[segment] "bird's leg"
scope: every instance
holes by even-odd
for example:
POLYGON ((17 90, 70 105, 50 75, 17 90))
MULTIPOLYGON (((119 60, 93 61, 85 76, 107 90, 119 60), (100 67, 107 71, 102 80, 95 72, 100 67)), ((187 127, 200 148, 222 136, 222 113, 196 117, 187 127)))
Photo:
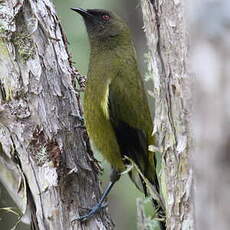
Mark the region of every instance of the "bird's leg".
POLYGON ((118 181, 120 177, 120 173, 114 169, 113 169, 112 173, 110 177, 110 181, 106 188, 105 189, 98 203, 92 208, 90 210, 87 214, 80 216, 74 218, 71 222, 75 221, 75 220, 83 222, 84 221, 85 221, 96 214, 96 213, 108 205, 104 203, 105 200, 112 188, 114 184, 118 181))

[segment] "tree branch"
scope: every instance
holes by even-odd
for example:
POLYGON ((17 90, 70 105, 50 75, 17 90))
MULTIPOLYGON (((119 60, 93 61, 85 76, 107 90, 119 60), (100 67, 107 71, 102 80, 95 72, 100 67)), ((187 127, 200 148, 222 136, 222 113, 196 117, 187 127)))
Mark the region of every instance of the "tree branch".
POLYGON ((183 2, 171 1, 159 1, 141 0, 145 29, 149 50, 149 70, 154 83, 154 89, 152 93, 155 99, 155 109, 154 132, 158 139, 158 144, 161 154, 162 161, 161 170, 158 176, 160 177, 162 191, 166 205, 166 213, 167 229, 193 229, 193 208, 191 195, 192 191, 192 170, 189 161, 189 154, 191 150, 190 115, 190 104, 191 94, 190 89, 191 79, 186 70, 188 42, 186 33, 183 2))
MULTIPOLYGON (((66 48, 66 41, 55 11, 51 2, 43 0, 37 2, 30 0, 12 1, 0 1, 1 34, 0 45, 1 50, 0 58, 0 159, 1 179, 24 214, 29 205, 32 215, 32 225, 34 229, 71 229, 71 218, 81 213, 82 208, 94 206, 100 194, 97 175, 99 170, 93 156, 89 154, 88 141, 85 130, 82 128, 80 106, 77 100, 71 82, 71 78, 75 73, 71 65, 69 55, 66 48), (2 174, 5 169, 9 176, 8 178, 2 174), (20 185, 18 190, 16 184, 20 185)), ((113 224, 106 212, 102 212, 88 222, 82 224, 74 221, 73 229, 112 229, 113 224)))

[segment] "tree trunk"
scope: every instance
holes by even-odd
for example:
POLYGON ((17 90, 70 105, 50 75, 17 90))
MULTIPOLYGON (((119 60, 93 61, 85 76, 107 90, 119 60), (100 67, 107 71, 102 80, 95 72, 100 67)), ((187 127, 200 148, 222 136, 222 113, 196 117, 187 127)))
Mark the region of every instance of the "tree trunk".
POLYGON ((163 1, 157 0, 141 0, 143 12, 144 24, 149 50, 148 60, 149 66, 149 71, 148 75, 151 76, 154 83, 154 89, 151 93, 155 99, 155 108, 154 131, 158 139, 158 146, 162 159, 162 168, 159 176, 161 180, 162 191, 166 207, 166 215, 167 229, 177 230, 178 229, 193 229, 194 222, 193 218, 192 191, 192 171, 189 160, 189 155, 191 150, 190 116, 191 94, 190 90, 191 78, 186 69, 188 50, 188 43, 187 34, 185 26, 184 7, 184 2, 167 0, 163 1))
POLYGON ((0 179, 7 189, 23 213, 31 217, 31 222, 33 229, 64 229, 112 229, 112 221, 105 211, 85 223, 74 222, 71 227, 71 219, 86 209, 82 209, 92 207, 96 202, 100 194, 97 175, 98 167, 90 151, 85 130, 82 126, 81 113, 78 94, 76 95, 72 85, 72 79, 80 76, 72 68, 66 45, 66 40, 52 4, 47 0, 34 1, 30 0, 21 0, 17 1, 9 0, 0 2, 0 127, 0 179))
POLYGON ((223 0, 221 1, 214 0, 210 1, 194 1, 192 5, 191 17, 192 37, 193 42, 192 47, 192 64, 196 73, 194 100, 195 104, 194 115, 195 139, 196 149, 193 160, 196 190, 195 196, 196 218, 197 229, 207 229, 212 230, 216 229, 223 230, 228 230, 230 225, 230 210, 229 206, 230 202, 230 197, 229 193, 230 189, 230 103, 229 95, 230 89, 230 79, 229 75, 230 71, 229 65, 230 61, 230 42, 229 37, 230 31, 229 27, 230 23, 230 5, 229 0, 223 0))

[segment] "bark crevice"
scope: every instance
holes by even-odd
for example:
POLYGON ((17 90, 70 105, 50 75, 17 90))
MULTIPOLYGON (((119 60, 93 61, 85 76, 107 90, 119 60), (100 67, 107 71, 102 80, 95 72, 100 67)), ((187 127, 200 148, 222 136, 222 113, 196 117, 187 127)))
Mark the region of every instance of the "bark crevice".
POLYGON ((0 3, 1 24, 0 45, 1 51, 0 58, 0 143, 2 151, 0 151, 0 180, 4 184, 22 212, 32 216, 32 225, 34 229, 113 229, 113 224, 105 210, 87 223, 81 224, 77 222, 71 225, 72 218, 80 213, 81 207, 91 207, 100 195, 99 185, 97 175, 99 171, 96 160, 93 158, 82 122, 82 114, 79 96, 74 89, 72 83, 76 78, 80 79, 80 74, 73 68, 67 48, 66 39, 51 2, 43 0, 35 2, 31 0, 17 2, 9 0, 0 3), (22 182, 20 191, 14 186, 22 182), (27 212, 29 205, 32 213, 27 212), (16 162, 14 157, 19 158, 16 162))

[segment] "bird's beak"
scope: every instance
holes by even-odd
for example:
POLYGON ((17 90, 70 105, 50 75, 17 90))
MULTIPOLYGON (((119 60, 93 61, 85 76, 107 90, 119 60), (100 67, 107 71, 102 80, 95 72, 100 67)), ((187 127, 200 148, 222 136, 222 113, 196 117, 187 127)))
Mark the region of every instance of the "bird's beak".
POLYGON ((83 18, 86 17, 93 17, 93 15, 88 12, 86 12, 88 11, 81 8, 70 8, 74 11, 75 11, 80 14, 83 18))

